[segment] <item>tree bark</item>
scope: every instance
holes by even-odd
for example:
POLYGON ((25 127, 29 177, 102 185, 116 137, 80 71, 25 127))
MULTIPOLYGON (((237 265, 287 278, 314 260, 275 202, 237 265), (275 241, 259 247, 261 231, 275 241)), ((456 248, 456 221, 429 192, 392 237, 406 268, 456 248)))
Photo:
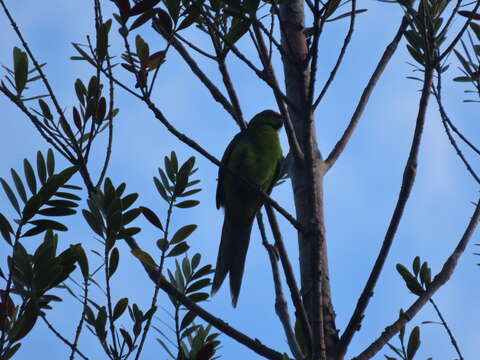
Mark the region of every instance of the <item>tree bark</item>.
MULTIPOLYGON (((297 220, 308 230, 298 235, 300 270, 303 301, 311 324, 319 321, 323 322, 323 333, 324 339, 313 339, 314 346, 325 347, 327 360, 334 359, 336 346, 338 342, 338 332, 335 325, 335 314, 331 299, 329 279, 326 235, 323 211, 323 186, 324 162, 318 149, 314 121, 311 122, 311 129, 307 132, 307 125, 313 116, 309 111, 312 107, 307 105, 308 99, 308 89, 310 74, 306 61, 308 50, 306 38, 303 32, 304 28, 304 0, 291 0, 286 4, 281 6, 282 32, 282 45, 289 56, 283 59, 287 98, 294 104, 294 108, 290 107, 289 112, 298 139, 304 153, 307 149, 306 144, 310 143, 315 158, 313 162, 313 178, 316 198, 312 200, 312 193, 309 189, 309 170, 306 165, 309 157, 302 159, 292 157, 289 170, 292 182, 296 211, 297 220), (320 267, 321 279, 321 303, 314 289, 315 269, 320 267), (324 311, 320 314, 317 307, 319 303, 324 311), (317 231, 312 230, 312 224, 316 225, 317 231)), ((313 349, 314 360, 320 359, 320 349, 313 349)), ((312 336, 318 337, 315 331, 312 336)))

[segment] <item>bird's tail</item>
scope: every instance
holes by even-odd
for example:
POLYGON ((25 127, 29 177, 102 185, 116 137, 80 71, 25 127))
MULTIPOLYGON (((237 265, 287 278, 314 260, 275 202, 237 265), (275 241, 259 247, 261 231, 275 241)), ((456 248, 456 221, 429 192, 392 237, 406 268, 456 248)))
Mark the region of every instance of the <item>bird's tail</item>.
POLYGON ((221 241, 217 258, 215 273, 212 285, 212 295, 217 292, 224 280, 228 272, 230 272, 230 288, 233 308, 236 306, 241 286, 246 256, 249 244, 251 231, 254 217, 246 224, 240 224, 231 216, 225 216, 222 232, 221 241))

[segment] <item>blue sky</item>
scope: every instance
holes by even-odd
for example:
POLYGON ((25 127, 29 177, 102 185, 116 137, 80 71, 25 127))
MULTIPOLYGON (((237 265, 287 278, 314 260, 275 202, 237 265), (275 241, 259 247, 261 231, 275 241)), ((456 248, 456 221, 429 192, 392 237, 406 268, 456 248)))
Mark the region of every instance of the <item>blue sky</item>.
MULTIPOLYGON (((395 204, 417 111, 420 83, 404 78, 413 73, 403 42, 377 87, 347 150, 325 178, 325 195, 330 271, 338 327, 342 330, 348 320, 375 258, 395 204)), ((433 273, 437 272, 461 235, 473 211, 472 201, 477 201, 478 188, 455 155, 442 128, 436 106, 432 100, 428 112, 417 180, 394 244, 360 332, 353 341, 348 355, 354 356, 380 334, 384 327, 395 319, 400 308, 407 308, 415 298, 405 287, 394 267, 399 262, 409 266, 416 255, 429 262, 433 273)), ((127 182, 127 191, 141 193, 137 205, 147 205, 164 218, 165 206, 151 182, 165 156, 174 150, 182 161, 195 154, 199 168, 197 176, 201 181, 200 206, 191 210, 179 210, 173 215, 173 229, 193 222, 199 226, 190 239, 192 250, 201 252, 203 261, 215 263, 224 214, 215 208, 216 167, 173 137, 151 114, 144 105, 120 89, 116 89, 116 100, 121 112, 116 119, 112 161, 108 174, 115 184, 127 182)), ((93 12, 90 3, 54 0, 46 2, 25 1, 7 3, 39 61, 48 63, 45 70, 68 114, 75 103, 74 80, 79 77, 85 81, 94 73, 88 65, 68 59, 74 54, 71 42, 84 42, 87 34, 92 35, 93 12)), ((343 66, 316 115, 318 140, 322 152, 327 154, 340 136, 384 47, 392 38, 402 14, 398 6, 368 0, 360 5, 370 9, 358 17, 355 32, 343 66)), ((188 134, 218 158, 238 129, 222 108, 216 104, 178 56, 172 50, 161 70, 153 99, 166 116, 179 130, 188 134)), ((231 308, 226 285, 205 307, 237 328, 280 351, 287 351, 285 337, 273 309, 274 296, 267 254, 260 243, 258 231, 254 229, 238 308, 231 308)), ((434 296, 455 334, 466 360, 478 353, 480 315, 478 307, 480 269, 476 266, 475 247, 470 244, 450 282, 434 296)), ((37 150, 45 151, 47 146, 24 116, 4 98, 0 97, 2 118, 0 136, 0 177, 9 177, 9 168, 21 169, 23 158, 34 159, 37 150)), ((152 286, 137 261, 132 258, 126 245, 120 243, 121 266, 114 278, 114 298, 130 297, 145 309, 151 300, 152 286)), ((276 108, 271 92, 243 66, 231 58, 231 71, 246 118, 266 108, 276 108)), ((454 59, 450 58, 452 65, 445 77, 445 106, 452 119, 475 143, 479 142, 474 104, 462 104, 464 85, 448 81, 459 74, 454 59)), ((16 359, 36 357, 64 358, 67 350, 40 322, 24 343, 16 359)), ((349 21, 343 20, 328 25, 320 45, 319 84, 323 84, 336 57, 349 21)), ((453 359, 455 355, 442 327, 435 325, 422 325, 422 346, 417 359, 453 359)), ((68 294, 57 291, 67 299, 47 316, 67 336, 74 336, 73 322, 77 320, 78 304, 68 299, 68 294)), ((99 248, 81 216, 65 220, 71 231, 60 236, 62 246, 79 242, 88 250, 99 248)), ((20 44, 2 13, 0 25, 0 64, 11 65, 11 48, 20 44)), ((258 358, 252 352, 223 335, 221 354, 228 359, 258 358)), ((142 248, 155 253, 155 240, 160 236, 140 218, 137 223, 145 228, 137 239, 142 248)), ((274 190, 273 197, 286 208, 293 212, 291 188, 288 182, 274 190)), ((101 350, 96 340, 85 332, 79 344, 91 358, 100 358, 101 350)), ((292 263, 297 261, 296 236, 288 224, 281 223, 292 263)), ((163 48, 164 42, 147 26, 140 31, 155 52, 163 48)), ((152 336, 146 347, 144 358, 167 358, 152 336)), ((94 149, 92 172, 98 175, 106 139, 101 139, 94 149)), ((427 305, 409 325, 408 329, 427 320, 438 320, 427 305)), ((0 193, 0 211, 11 218, 13 213, 4 194, 0 193)), ((220 86, 215 66, 204 60, 198 61, 220 86)), ((112 30, 113 51, 120 53, 115 24, 112 30)), ((205 39, 187 30, 186 35, 205 45, 205 39)), ((253 50, 242 40, 239 44, 249 56, 254 56, 253 50)), ((25 241, 27 247, 36 247, 41 239, 31 238, 25 241)), ((117 68, 117 74, 131 84, 124 71, 117 68)), ((385 349, 375 357, 380 359, 391 352, 385 349)), ((283 150, 287 151, 286 134, 282 133, 283 150)), ((68 165, 57 155, 58 167, 68 165)), ((161 305, 168 307, 168 298, 161 297, 161 305)), ((6 246, 0 242, 0 253, 5 254, 6 246)), ((277 73, 281 75, 281 66, 277 59, 277 73)), ((122 323, 131 326, 126 317, 122 323)), ((476 234, 472 242, 479 242, 476 234)))

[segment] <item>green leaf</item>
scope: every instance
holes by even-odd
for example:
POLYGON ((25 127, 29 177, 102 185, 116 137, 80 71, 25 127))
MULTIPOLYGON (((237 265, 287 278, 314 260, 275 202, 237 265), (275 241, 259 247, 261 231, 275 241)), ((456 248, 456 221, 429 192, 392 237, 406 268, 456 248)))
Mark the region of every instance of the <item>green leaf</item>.
POLYGON ((413 293, 417 295, 420 295, 425 291, 415 277, 408 270, 408 269, 401 264, 397 264, 396 267, 397 270, 404 280, 408 289, 413 293))
POLYGON ((186 293, 194 292, 199 290, 210 285, 210 279, 208 278, 204 278, 193 283, 186 289, 186 293))
POLYGON ((186 200, 179 203, 176 203, 175 206, 181 208, 190 208, 195 206, 199 204, 201 202, 197 200, 186 200))
POLYGON ((11 171, 11 175, 18 193, 23 202, 26 203, 27 199, 26 191, 22 181, 17 172, 12 168, 11 171))
POLYGON ((148 10, 150 11, 147 11, 135 19, 135 20, 132 24, 129 29, 129 31, 131 31, 141 26, 151 19, 155 14, 156 13, 152 10, 148 10))
POLYGON ((28 186, 32 194, 36 194, 36 180, 33 168, 27 159, 24 159, 24 171, 25 177, 27 181, 28 186))
POLYGON ((97 33, 97 54, 99 61, 102 61, 105 57, 107 52, 108 44, 108 34, 110 30, 112 22, 111 18, 101 25, 97 33))
POLYGON ((122 208, 124 211, 128 209, 138 198, 138 193, 132 193, 128 195, 127 195, 121 199, 122 207, 122 208))
POLYGON ((75 249, 79 266, 82 273, 82 275, 85 281, 88 279, 89 275, 89 266, 88 259, 82 246, 80 245, 79 245, 75 247, 75 249))
POLYGON ((188 311, 181 321, 180 330, 183 330, 191 324, 197 315, 193 312, 192 311, 188 311))
POLYGON ((67 216, 76 214, 76 210, 70 208, 50 207, 51 208, 47 208, 39 210, 38 209, 38 214, 40 214, 46 216, 67 216))
POLYGON ((414 272, 414 275, 417 276, 419 272, 420 268, 420 257, 418 256, 417 255, 414 259, 412 267, 414 272))
POLYGON ((38 226, 43 226, 47 229, 50 229, 60 231, 67 231, 68 229, 66 226, 56 221, 47 219, 39 219, 37 220, 29 221, 30 224, 38 226))
POLYGON ((54 174, 55 166, 55 160, 54 155, 52 149, 48 149, 47 154, 47 167, 48 175, 51 176, 54 174))
POLYGON ((12 244, 11 239, 11 235, 9 234, 13 234, 13 230, 10 224, 3 214, 1 212, 0 215, 0 231, 3 237, 10 245, 12 244))
POLYGON ((82 213, 85 219, 92 230, 97 234, 103 238, 103 228, 102 223, 103 223, 101 219, 97 219, 92 213, 87 210, 82 210, 82 213))
POLYGON ((420 329, 417 325, 412 331, 410 334, 407 347, 407 360, 412 360, 420 345, 420 329))
MULTIPOLYGON (((174 196, 177 196, 183 193, 188 183, 188 179, 191 171, 195 163, 195 157, 192 156, 184 163, 178 172, 176 176, 176 181, 174 191, 174 196)), ((175 156, 175 164, 177 163, 176 158, 175 156)))
POLYGON ((207 293, 201 292, 196 292, 198 293, 194 293, 187 296, 191 301, 198 302, 206 300, 211 296, 207 293))
POLYGON ((180 10, 180 6, 181 2, 180 0, 166 0, 166 6, 169 13, 175 23, 177 22, 180 10))
POLYGON ((121 298, 117 303, 114 308, 113 315, 113 321, 117 320, 124 312, 128 305, 128 298, 121 298))
POLYGON ((135 249, 131 251, 133 255, 137 258, 144 264, 150 267, 155 269, 157 266, 155 262, 151 256, 147 253, 139 249, 135 249))
POLYGON ((191 260, 191 267, 193 271, 199 264, 201 259, 201 255, 199 253, 195 253, 191 260))
POLYGON ((22 217, 23 221, 27 221, 34 216, 37 212, 47 216, 61 216, 61 214, 70 215, 75 213, 74 210, 67 208, 50 208, 39 211, 40 207, 54 195, 60 186, 66 183, 76 172, 78 168, 74 166, 64 170, 58 174, 50 176, 47 182, 42 187, 37 194, 32 196, 27 202, 23 210, 22 217))
POLYGON ((115 247, 111 252, 109 264, 108 275, 109 279, 115 273, 118 267, 119 261, 119 256, 120 258, 119 252, 117 247, 115 247))
POLYGON ((20 95, 24 89, 27 81, 28 73, 28 58, 26 53, 21 50, 17 47, 14 47, 13 52, 14 75, 15 81, 15 86, 18 94, 20 95))
POLYGON ((44 159, 43 155, 39 150, 37 153, 37 171, 40 181, 42 185, 46 182, 46 163, 44 159))
POLYGON ((17 343, 12 346, 6 351, 1 359, 2 360, 7 360, 11 359, 16 352, 17 352, 21 345, 21 343, 17 343))
POLYGON ((0 182, 6 194, 12 205, 19 215, 20 214, 21 214, 19 205, 17 200, 12 190, 6 181, 2 178, 0 178, 0 182))
POLYGON ((172 257, 177 256, 184 253, 185 252, 189 249, 189 245, 185 242, 180 242, 182 243, 178 243, 166 256, 168 257, 172 257))
POLYGON ((139 208, 134 208, 122 214, 122 222, 124 226, 128 224, 134 220, 140 215, 141 211, 139 208))
POLYGON ((148 208, 143 206, 140 206, 139 208, 144 216, 150 223, 158 228, 163 231, 163 227, 160 220, 154 212, 148 208))
POLYGON ((248 30, 251 24, 251 21, 247 20, 241 20, 237 22, 233 22, 225 37, 225 41, 227 42, 227 47, 235 44, 248 30))
POLYGON ((39 99, 38 102, 41 110, 44 117, 50 120, 53 120, 53 116, 51 112, 49 107, 45 101, 41 99, 39 99))
POLYGON ((83 105, 85 104, 85 96, 87 91, 83 83, 80 79, 76 79, 75 83, 74 85, 77 97, 80 103, 83 105))
POLYGON ((169 202, 171 198, 167 194, 164 187, 158 178, 154 177, 153 176, 153 180, 158 192, 165 201, 169 202))
POLYGON ((171 244, 179 243, 180 242, 187 238, 197 227, 197 225, 193 224, 189 225, 184 226, 178 230, 177 230, 170 241, 171 244))
POLYGON ((24 311, 21 317, 17 319, 10 330, 9 335, 9 339, 11 342, 15 342, 26 336, 32 329, 35 324, 38 317, 38 311, 32 303, 32 301, 29 301, 26 306, 24 311))

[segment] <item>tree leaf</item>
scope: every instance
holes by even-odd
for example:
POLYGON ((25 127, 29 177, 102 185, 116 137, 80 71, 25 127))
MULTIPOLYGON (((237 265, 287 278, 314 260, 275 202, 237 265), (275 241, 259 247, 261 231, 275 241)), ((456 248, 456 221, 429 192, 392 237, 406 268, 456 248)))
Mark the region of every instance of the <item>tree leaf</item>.
POLYGON ((176 203, 175 206, 181 208, 190 208, 195 206, 199 204, 200 202, 197 200, 186 200, 179 203, 176 203))
POLYGON ((12 190, 6 181, 2 178, 0 178, 0 182, 6 194, 12 205, 19 215, 20 214, 21 214, 19 205, 17 200, 12 190))
POLYGON ((131 251, 133 255, 137 258, 143 263, 148 266, 155 269, 157 266, 155 262, 151 256, 147 253, 140 249, 135 249, 131 251))
POLYGON ((40 181, 42 185, 46 182, 47 175, 46 174, 46 163, 42 153, 39 150, 37 153, 37 173, 39 177, 40 181))
POLYGON ((420 329, 417 325, 412 331, 410 334, 407 347, 407 360, 412 360, 420 345, 420 329))
POLYGON ((185 242, 180 242, 165 256, 168 257, 172 257, 177 256, 185 252, 189 249, 189 245, 185 242))
POLYGON ((113 311, 113 321, 117 320, 124 312, 128 305, 128 298, 121 298, 116 304, 113 311))
POLYGON ((189 225, 187 225, 182 227, 178 230, 176 232, 171 239, 170 242, 172 244, 178 243, 182 241, 188 237, 197 227, 197 225, 193 224, 189 225))
POLYGON ((119 252, 117 247, 115 247, 111 252, 109 264, 108 277, 110 278, 116 271, 118 267, 119 261, 119 256, 120 258, 119 252))
POLYGON ((24 171, 25 177, 27 181, 28 186, 32 194, 36 194, 36 181, 35 174, 33 168, 27 159, 24 159, 24 171))
POLYGON ((24 89, 27 81, 28 73, 28 58, 26 53, 21 50, 17 47, 14 47, 13 52, 14 75, 15 81, 15 86, 18 94, 20 95, 24 89))
POLYGON ((27 199, 26 191, 22 181, 19 176, 17 172, 12 168, 11 171, 11 175, 18 193, 23 202, 26 203, 27 199))
POLYGON ((163 231, 163 227, 160 220, 154 212, 148 208, 143 206, 140 206, 139 208, 144 216, 150 223, 158 228, 163 231))

